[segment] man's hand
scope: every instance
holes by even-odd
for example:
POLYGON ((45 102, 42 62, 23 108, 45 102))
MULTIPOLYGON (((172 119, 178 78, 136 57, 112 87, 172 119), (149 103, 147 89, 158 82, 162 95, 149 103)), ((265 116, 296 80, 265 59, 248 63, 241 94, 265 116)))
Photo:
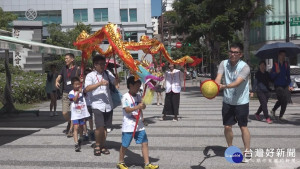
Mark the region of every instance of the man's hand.
POLYGON ((98 84, 100 86, 106 86, 110 83, 109 82, 105 80, 101 80, 98 84))
POLYGON ((80 78, 80 82, 83 83, 84 79, 81 75, 80 78))
POLYGON ((252 99, 254 97, 254 93, 252 92, 249 93, 249 94, 252 99))
POLYGON ((289 87, 289 91, 293 91, 295 89, 293 87, 289 87))
POLYGON ((61 75, 57 75, 59 76, 57 77, 55 82, 55 86, 58 90, 60 87, 60 83, 59 83, 61 79, 61 75))
POLYGON ((60 83, 56 81, 56 84, 55 85, 58 90, 60 87, 60 83))
POLYGON ((222 90, 226 88, 227 86, 228 85, 219 84, 219 89, 222 90))

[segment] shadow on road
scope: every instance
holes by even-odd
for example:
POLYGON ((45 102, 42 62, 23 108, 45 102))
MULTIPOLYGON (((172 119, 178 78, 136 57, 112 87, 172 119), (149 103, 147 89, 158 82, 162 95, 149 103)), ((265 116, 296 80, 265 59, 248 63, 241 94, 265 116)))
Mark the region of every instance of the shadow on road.
POLYGON ((0 127, 5 129, 0 129, 0 146, 11 142, 25 136, 30 135, 34 133, 39 131, 40 130, 35 128, 46 128, 46 129, 62 124, 66 122, 61 115, 52 117, 49 116, 50 112, 48 111, 41 111, 39 112, 39 116, 37 116, 29 111, 26 112, 28 113, 22 113, 11 116, 2 116, 0 120, 0 127), (25 129, 28 128, 28 130, 25 129), (34 128, 36 129, 31 129, 34 128))
POLYGON ((203 151, 204 156, 205 156, 201 162, 199 162, 199 165, 195 166, 191 166, 191 169, 204 169, 206 168, 201 165, 206 161, 204 160, 215 157, 224 157, 224 154, 226 150, 226 147, 218 146, 207 146, 203 151))
MULTIPOLYGON (((139 166, 143 168, 145 164, 144 163, 144 159, 142 155, 141 144, 139 149, 137 149, 133 147, 129 147, 125 153, 125 157, 124 160, 126 164, 128 167, 139 166), (138 153, 133 152, 132 149, 134 150, 138 150, 138 153)), ((113 149, 119 152, 120 150, 121 142, 109 141, 107 141, 106 144, 108 149, 113 149)), ((151 163, 155 163, 160 160, 156 158, 153 158, 149 156, 149 160, 151 163)), ((134 139, 131 143, 131 145, 134 144, 134 139)), ((149 152, 151 152, 151 149, 149 149, 149 152)), ((93 146, 94 145, 90 146, 93 147, 93 146)))
MULTIPOLYGON (((289 124, 293 125, 300 126, 300 116, 295 117, 295 115, 291 114, 292 115, 293 115, 292 119, 288 119, 288 121, 286 122, 279 122, 278 120, 273 120, 273 123, 276 124, 280 124, 284 125, 289 124)), ((249 119, 257 121, 254 115, 254 114, 250 115, 249 114, 249 119)), ((259 122, 266 123, 265 121, 261 121, 259 122)), ((261 114, 261 118, 263 117, 261 114)), ((275 118, 277 119, 277 117, 275 118)))

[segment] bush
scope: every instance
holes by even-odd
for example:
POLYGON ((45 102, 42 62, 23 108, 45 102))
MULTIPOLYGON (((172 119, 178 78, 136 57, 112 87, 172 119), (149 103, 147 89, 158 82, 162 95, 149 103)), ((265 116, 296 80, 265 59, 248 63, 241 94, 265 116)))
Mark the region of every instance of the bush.
MULTIPOLYGON (((48 99, 45 90, 46 78, 46 74, 41 74, 33 72, 25 72, 20 69, 20 68, 11 66, 10 64, 10 68, 12 79, 11 83, 12 87, 12 95, 14 102, 19 103, 31 103, 40 101, 48 99)), ((0 80, 1 78, 0 85, 0 93, 4 93, 5 83, 6 85, 6 79, 4 66, 0 66, 0 80)))

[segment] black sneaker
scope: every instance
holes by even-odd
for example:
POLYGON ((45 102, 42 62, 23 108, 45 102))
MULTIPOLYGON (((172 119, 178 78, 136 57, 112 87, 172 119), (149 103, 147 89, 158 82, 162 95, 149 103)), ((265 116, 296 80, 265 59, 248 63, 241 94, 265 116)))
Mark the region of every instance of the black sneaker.
POLYGON ((82 142, 82 138, 79 138, 78 140, 78 144, 80 148, 81 148, 81 147, 83 140, 82 142))
POLYGON ((75 145, 75 150, 76 152, 80 152, 81 147, 80 146, 78 143, 76 144, 75 145))

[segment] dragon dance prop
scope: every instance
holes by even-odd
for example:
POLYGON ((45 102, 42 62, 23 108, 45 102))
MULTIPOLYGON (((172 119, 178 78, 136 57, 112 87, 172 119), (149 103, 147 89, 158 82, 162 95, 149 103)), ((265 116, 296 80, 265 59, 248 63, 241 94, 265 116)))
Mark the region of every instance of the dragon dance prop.
POLYGON ((97 51, 98 53, 107 57, 111 56, 115 54, 119 56, 119 58, 123 61, 126 66, 135 77, 136 79, 140 79, 137 73, 139 70, 137 60, 134 60, 129 51, 130 50, 136 51, 141 50, 145 53, 153 55, 161 52, 165 58, 169 63, 183 65, 187 63, 192 63, 195 61, 191 57, 185 56, 177 60, 173 60, 168 53, 162 43, 155 39, 149 39, 149 37, 144 35, 140 37, 141 41, 139 42, 127 42, 122 40, 119 29, 116 24, 109 23, 103 27, 103 28, 96 32, 92 35, 88 35, 84 30, 77 38, 75 43, 74 41, 74 45, 78 49, 82 51, 82 59, 84 62, 90 58, 93 51, 97 51), (110 45, 105 51, 100 48, 100 44, 104 41, 102 40, 108 40, 110 45))
MULTIPOLYGON (((154 75, 150 73, 149 69, 146 68, 150 65, 145 66, 142 61, 134 60, 129 51, 135 51, 142 50, 146 54, 151 54, 152 56, 160 52, 169 63, 180 65, 182 66, 186 64, 191 64, 195 61, 191 57, 185 56, 177 60, 173 60, 168 53, 162 43, 155 39, 149 39, 149 37, 144 35, 140 37, 140 42, 127 42, 122 40, 120 32, 116 24, 109 23, 98 31, 91 35, 88 34, 84 31, 78 36, 74 45, 78 49, 82 51, 82 56, 81 73, 84 69, 84 65, 91 56, 92 52, 95 51, 104 56, 109 57, 117 55, 122 60, 124 64, 130 71, 130 73, 134 75, 135 79, 141 79, 141 81, 145 83, 145 87, 144 94, 145 95, 147 85, 153 92, 155 84, 155 81, 160 81, 164 79, 154 75), (104 50, 100 48, 100 44, 106 39, 109 43, 108 49, 104 50)), ((143 102, 147 103, 153 99, 147 99, 143 98, 143 102)), ((138 117, 141 116, 139 112, 138 117)), ((149 95, 152 96, 151 92, 149 95)), ((143 97, 147 97, 147 95, 143 97)))

